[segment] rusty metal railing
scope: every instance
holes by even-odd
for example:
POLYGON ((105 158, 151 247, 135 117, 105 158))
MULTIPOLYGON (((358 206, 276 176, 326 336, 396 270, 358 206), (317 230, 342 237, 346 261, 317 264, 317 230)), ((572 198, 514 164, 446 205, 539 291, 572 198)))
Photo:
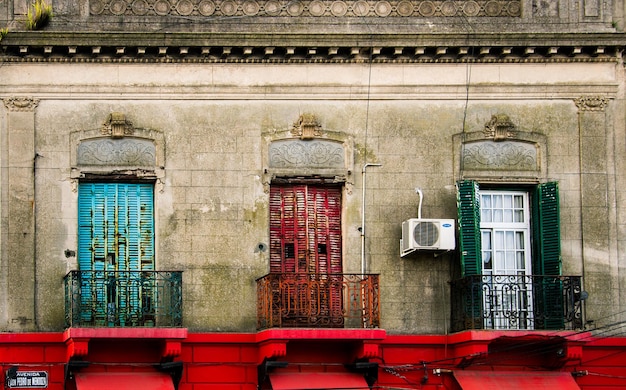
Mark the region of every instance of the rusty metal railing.
POLYGON ((264 329, 278 327, 348 328, 377 328, 380 323, 380 307, 379 274, 321 274, 299 273, 271 273, 256 280, 257 286, 257 329, 264 329))
POLYGON ((67 327, 182 327, 182 271, 102 271, 71 271, 65 277, 65 318, 67 327))

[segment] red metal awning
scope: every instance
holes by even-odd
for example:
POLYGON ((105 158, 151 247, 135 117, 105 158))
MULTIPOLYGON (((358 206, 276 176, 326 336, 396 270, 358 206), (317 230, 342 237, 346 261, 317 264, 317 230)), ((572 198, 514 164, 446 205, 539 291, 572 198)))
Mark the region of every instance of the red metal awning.
POLYGON ((138 372, 116 373, 105 372, 101 373, 75 373, 77 390, 103 390, 107 389, 124 390, 137 390, 141 389, 160 390, 174 390, 173 382, 171 377, 165 373, 149 372, 138 372))
POLYGON ((270 375, 270 380, 273 390, 287 390, 310 389, 357 390, 368 390, 370 389, 362 375, 351 373, 274 373, 270 375))
POLYGON ((453 375, 463 390, 485 390, 516 389, 547 390, 580 390, 580 388, 573 378, 571 374, 566 372, 548 372, 526 371, 515 372, 507 371, 471 371, 455 370, 453 375))

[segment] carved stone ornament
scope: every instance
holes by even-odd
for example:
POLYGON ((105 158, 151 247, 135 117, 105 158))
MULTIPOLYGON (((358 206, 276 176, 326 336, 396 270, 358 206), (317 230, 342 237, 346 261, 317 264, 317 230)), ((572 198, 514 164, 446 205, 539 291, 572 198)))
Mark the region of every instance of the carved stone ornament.
POLYGON ((497 142, 489 140, 475 142, 465 146, 463 153, 463 167, 467 170, 496 171, 508 171, 512 170, 521 171, 536 171, 538 168, 538 156, 536 146, 530 143, 513 141, 497 142))
POLYGON ((485 128, 484 133, 486 138, 490 138, 495 141, 502 141, 515 136, 515 126, 510 120, 508 116, 504 114, 497 114, 492 116, 490 121, 485 124, 485 128))
POLYGON ((124 113, 114 112, 109 115, 106 121, 103 125, 102 130, 102 134, 111 136, 113 138, 123 138, 124 136, 133 135, 133 126, 131 122, 126 119, 124 113))
MULTIPOLYGON (((446 0, 382 0, 378 1, 352 0, 323 1, 317 0, 294 0, 290 1, 268 0, 145 0, 138 1, 127 0, 90 0, 88 9, 92 15, 120 16, 125 15, 148 16, 163 16, 167 15, 197 17, 249 17, 253 16, 276 17, 366 17, 389 18, 426 17, 472 17, 476 16, 491 17, 521 17, 521 2, 517 0, 468 0, 461 2, 446 0)), ((543 11, 542 16, 559 5, 557 1, 557 5, 543 11)))
POLYGON ((325 140, 316 140, 312 141, 298 140, 280 140, 272 143, 269 148, 269 159, 271 168, 343 168, 345 164, 344 150, 341 144, 336 142, 325 140))
POLYGON ((302 114, 298 119, 293 125, 292 131, 291 131, 293 135, 298 136, 302 139, 311 139, 315 137, 321 136, 321 126, 316 117, 312 114, 302 114))
POLYGON ((77 164, 81 166, 154 166, 156 163, 156 152, 154 143, 150 140, 128 138, 126 139, 117 139, 101 138, 82 141, 78 147, 77 152, 77 164))
POLYGON ((11 97, 3 99, 4 105, 9 111, 22 112, 34 111, 38 104, 40 100, 38 99, 23 97, 11 97))
POLYGON ((583 96, 574 100, 577 107, 580 111, 603 111, 607 105, 609 101, 609 99, 603 96, 583 96))

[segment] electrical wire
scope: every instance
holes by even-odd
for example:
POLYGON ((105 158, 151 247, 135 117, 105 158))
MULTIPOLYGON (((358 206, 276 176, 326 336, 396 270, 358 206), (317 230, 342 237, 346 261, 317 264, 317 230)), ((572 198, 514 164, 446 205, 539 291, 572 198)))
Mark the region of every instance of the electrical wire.
MULTIPOLYGON (((523 343, 516 343, 507 348, 500 349, 497 353, 502 353, 507 352, 512 353, 520 350, 524 350, 524 357, 532 357, 546 353, 554 349, 554 344, 546 345, 546 341, 558 341, 559 338, 565 341, 567 337, 573 338, 576 342, 595 341, 612 338, 626 334, 626 330, 617 334, 611 333, 607 336, 599 338, 587 330, 583 330, 569 333, 564 337, 563 330, 556 330, 552 332, 541 334, 542 338, 535 341, 523 343), (587 334, 587 337, 577 338, 574 336, 587 334), (527 350, 533 347, 533 345, 540 347, 534 350, 527 350), (554 340, 546 340, 550 337, 554 337, 554 340)), ((454 366, 456 361, 461 361, 465 359, 477 359, 488 356, 490 353, 473 353, 459 356, 416 363, 406 364, 395 366, 382 366, 383 368, 390 369, 399 368, 403 370, 421 370, 424 364, 429 366, 440 365, 454 366)), ((497 357, 499 364, 507 359, 501 355, 497 357)), ((588 362, 595 361, 612 356, 601 356, 588 362)), ((603 317, 605 318, 626 313, 626 310, 609 316, 603 317)), ((488 361, 474 364, 484 365, 489 364, 488 361)), ((623 353, 626 353, 626 350, 616 352, 615 355, 623 353)), ((626 324, 626 320, 615 323, 618 324, 626 324)), ((519 358, 511 355, 508 359, 513 359, 519 358)), ((609 324, 607 327, 613 326, 614 324, 609 324)), ((581 364, 585 364, 589 361, 585 361, 581 364)))

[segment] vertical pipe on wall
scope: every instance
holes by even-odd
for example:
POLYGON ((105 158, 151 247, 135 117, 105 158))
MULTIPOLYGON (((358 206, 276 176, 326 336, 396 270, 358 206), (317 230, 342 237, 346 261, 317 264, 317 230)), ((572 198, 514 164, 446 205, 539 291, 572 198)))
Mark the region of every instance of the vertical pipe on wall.
POLYGON ((419 197, 419 201, 417 213, 417 218, 420 219, 421 219, 422 202, 423 198, 423 194, 421 189, 419 188, 415 188, 415 190, 419 197))
MULTIPOLYGON (((39 330, 38 311, 38 295, 38 269, 37 265, 38 261, 37 256, 38 256, 37 247, 37 187, 36 183, 37 177, 37 162, 38 158, 42 157, 39 153, 35 152, 33 160, 32 186, 33 196, 32 206, 33 220, 32 234, 33 238, 33 280, 34 287, 33 298, 33 322, 35 330, 39 330)), ((36 142, 36 135, 33 136, 34 142, 36 142)))
POLYGON ((360 231, 361 235, 361 273, 363 276, 366 272, 365 242, 365 218, 366 202, 365 198, 366 188, 366 171, 368 167, 372 166, 379 167, 383 164, 371 163, 367 163, 363 166, 362 173, 362 210, 361 227, 360 231))

